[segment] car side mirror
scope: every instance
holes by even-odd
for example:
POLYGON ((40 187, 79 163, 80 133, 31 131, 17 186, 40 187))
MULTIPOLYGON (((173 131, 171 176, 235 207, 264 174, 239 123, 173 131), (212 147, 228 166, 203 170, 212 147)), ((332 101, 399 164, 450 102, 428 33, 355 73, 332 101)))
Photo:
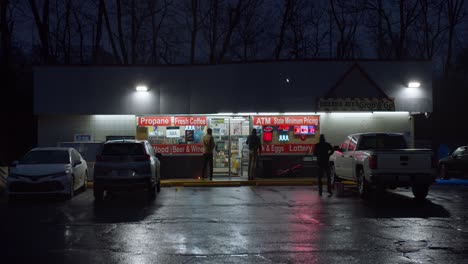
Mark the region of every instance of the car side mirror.
POLYGON ((76 161, 73 163, 73 166, 76 166, 82 164, 82 161, 80 160, 76 161))

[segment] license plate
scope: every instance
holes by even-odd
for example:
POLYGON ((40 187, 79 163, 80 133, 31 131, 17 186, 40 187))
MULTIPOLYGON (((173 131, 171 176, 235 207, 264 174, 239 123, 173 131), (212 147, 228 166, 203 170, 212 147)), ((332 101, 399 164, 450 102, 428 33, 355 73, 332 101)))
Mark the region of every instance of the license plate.
POLYGON ((112 174, 114 175, 112 176, 127 177, 133 176, 134 172, 129 170, 114 170, 112 174))

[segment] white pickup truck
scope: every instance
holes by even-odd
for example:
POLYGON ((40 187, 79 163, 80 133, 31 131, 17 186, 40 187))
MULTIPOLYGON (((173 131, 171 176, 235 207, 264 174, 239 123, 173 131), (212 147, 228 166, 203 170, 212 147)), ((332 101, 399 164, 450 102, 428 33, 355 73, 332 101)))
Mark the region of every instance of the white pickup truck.
POLYGON ((359 193, 362 198, 368 198, 371 191, 371 187, 376 187, 382 189, 387 188, 394 189, 398 187, 411 187, 414 195, 416 199, 423 199, 427 196, 430 185, 435 181, 436 171, 436 163, 432 151, 428 149, 409 149, 403 134, 397 133, 358 133, 349 135, 339 147, 335 147, 336 150, 330 158, 332 184, 333 183, 342 179, 356 181, 358 185, 358 189, 359 193))

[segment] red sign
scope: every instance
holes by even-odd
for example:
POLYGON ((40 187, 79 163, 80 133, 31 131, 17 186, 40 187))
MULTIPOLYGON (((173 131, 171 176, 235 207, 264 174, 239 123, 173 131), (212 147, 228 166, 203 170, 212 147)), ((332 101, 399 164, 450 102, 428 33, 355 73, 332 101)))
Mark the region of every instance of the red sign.
POLYGON ((166 145, 160 145, 154 144, 152 146, 155 152, 155 153, 168 154, 202 154, 203 152, 203 144, 178 144, 170 145, 164 144, 166 145))
POLYGON ((169 116, 142 116, 138 117, 138 126, 171 126, 171 117, 169 116))
POLYGON ((314 148, 316 144, 263 144, 262 147, 262 154, 300 154, 313 153, 314 148))
POLYGON ((291 125, 318 125, 319 121, 319 116, 317 115, 313 115, 315 116, 255 116, 253 117, 254 125, 259 126, 266 126, 291 125))
POLYGON ((168 116, 139 116, 138 119, 138 126, 207 126, 207 120, 206 116, 176 116, 172 117, 168 116))
POLYGON ((207 124, 207 120, 206 116, 175 116, 174 119, 174 126, 206 126, 207 124))

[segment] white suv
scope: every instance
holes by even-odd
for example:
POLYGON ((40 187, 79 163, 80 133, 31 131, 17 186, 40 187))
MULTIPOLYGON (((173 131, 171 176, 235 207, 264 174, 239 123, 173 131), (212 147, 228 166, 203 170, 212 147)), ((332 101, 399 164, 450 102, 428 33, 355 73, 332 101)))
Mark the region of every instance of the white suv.
POLYGON ((108 141, 103 144, 101 154, 97 155, 94 170, 94 196, 96 201, 101 201, 104 197, 104 191, 112 191, 142 189, 148 191, 150 199, 154 199, 161 186, 160 179, 160 162, 156 156, 153 149, 148 141, 132 140, 122 139, 124 140, 116 140, 108 141))

